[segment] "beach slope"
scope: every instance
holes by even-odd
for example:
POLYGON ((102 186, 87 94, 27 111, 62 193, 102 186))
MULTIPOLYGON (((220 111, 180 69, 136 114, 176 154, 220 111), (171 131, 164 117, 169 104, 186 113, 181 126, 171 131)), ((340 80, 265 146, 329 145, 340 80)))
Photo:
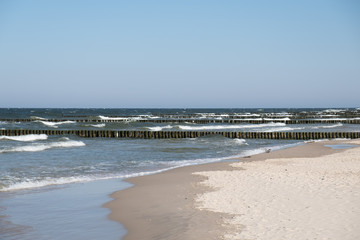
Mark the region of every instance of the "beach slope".
MULTIPOLYGON (((328 141, 330 142, 310 143, 300 146, 239 159, 234 162, 224 162, 180 168, 158 174, 130 179, 128 181, 136 186, 113 194, 114 201, 104 205, 111 209, 110 219, 121 222, 129 232, 124 239, 246 239, 360 239, 360 179, 360 147, 348 149, 332 149, 323 145, 330 144, 344 143, 344 141, 328 141)), ((346 141, 346 143, 358 145, 360 140, 346 141)))

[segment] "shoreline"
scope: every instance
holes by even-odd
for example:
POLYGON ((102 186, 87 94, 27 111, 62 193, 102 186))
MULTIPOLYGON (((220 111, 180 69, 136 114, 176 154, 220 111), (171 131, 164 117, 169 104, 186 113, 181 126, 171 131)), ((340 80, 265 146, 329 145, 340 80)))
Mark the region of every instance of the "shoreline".
MULTIPOLYGON (((111 220, 119 222, 127 229, 128 234, 122 239, 126 240, 139 239, 224 239, 224 235, 241 231, 244 226, 229 223, 238 216, 231 211, 224 211, 217 209, 206 206, 204 196, 208 193, 214 193, 220 189, 207 183, 212 174, 216 172, 229 173, 240 171, 232 164, 240 162, 248 163, 261 161, 261 163, 271 159, 317 158, 344 152, 349 149, 332 149, 323 145, 342 144, 360 144, 355 140, 332 140, 328 141, 313 142, 289 148, 236 159, 230 162, 220 162, 191 166, 182 167, 157 174, 126 179, 125 181, 131 183, 133 187, 110 194, 114 200, 103 206, 112 210, 109 216, 111 220)), ((217 200, 212 196, 211 201, 217 200)))

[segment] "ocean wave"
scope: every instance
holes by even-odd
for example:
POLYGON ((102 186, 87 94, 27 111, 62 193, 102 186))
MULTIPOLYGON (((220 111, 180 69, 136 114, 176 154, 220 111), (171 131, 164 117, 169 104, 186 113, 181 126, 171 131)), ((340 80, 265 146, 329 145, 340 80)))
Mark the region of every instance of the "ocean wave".
POLYGON ((241 118, 239 119, 235 119, 233 120, 240 121, 261 121, 264 119, 260 118, 241 118))
POLYGON ((232 143, 233 142, 238 145, 248 145, 248 144, 245 139, 239 139, 235 138, 237 139, 232 139, 232 143))
POLYGON ((39 120, 35 122, 39 122, 49 127, 58 128, 57 124, 58 125, 67 124, 72 124, 77 122, 73 121, 67 121, 57 122, 43 121, 39 120))
POLYGON ((113 174, 105 175, 81 176, 53 178, 49 177, 42 179, 27 179, 20 182, 14 183, 7 186, 0 186, 0 191, 10 191, 30 189, 52 186, 69 184, 78 183, 82 183, 100 180, 115 179, 125 179, 134 177, 138 177, 148 175, 155 174, 173 169, 179 167, 177 166, 175 167, 171 167, 163 169, 153 171, 149 171, 134 173, 113 174))
POLYGON ((286 112, 283 112, 279 113, 275 113, 275 115, 280 116, 289 117, 293 116, 293 114, 286 112))
POLYGON ((343 126, 343 124, 342 123, 338 123, 338 124, 326 126, 320 126, 315 128, 334 128, 343 126))
POLYGON ((71 140, 67 138, 63 138, 64 141, 53 142, 42 144, 36 144, 21 146, 13 147, 0 150, 0 153, 20 152, 37 152, 46 150, 54 148, 63 148, 76 147, 85 146, 85 142, 79 141, 71 140))
POLYGON ((166 125, 168 126, 162 126, 150 127, 146 127, 151 131, 160 131, 166 129, 171 129, 174 127, 170 125, 166 125))
POLYGON ((0 136, 0 140, 6 140, 21 141, 25 142, 41 140, 45 140, 49 137, 45 134, 29 134, 29 135, 11 136, 0 136))
POLYGON ((310 129, 322 129, 335 128, 343 126, 343 124, 339 123, 339 124, 324 126, 313 126, 295 127, 291 127, 287 126, 285 127, 271 128, 264 131, 264 132, 268 132, 285 131, 303 130, 310 129))
POLYGON ((321 113, 317 113, 318 116, 321 117, 336 117, 339 115, 333 114, 327 114, 325 115, 321 113))
MULTIPOLYGON (((98 116, 101 120, 110 121, 120 121, 129 122, 133 122, 145 119, 149 119, 148 118, 147 116, 146 118, 141 116, 133 117, 108 117, 100 115, 98 116)), ((156 117, 151 117, 154 118, 158 118, 156 117)))
POLYGON ((106 126, 106 124, 105 123, 102 123, 98 124, 90 124, 85 126, 89 126, 98 128, 102 128, 106 126))
POLYGON ((312 139, 304 141, 306 143, 320 142, 335 141, 341 141, 352 140, 349 138, 333 138, 331 139, 312 139))
POLYGON ((345 109, 325 109, 327 110, 323 110, 322 112, 326 112, 335 113, 345 112, 347 110, 345 109))
POLYGON ((0 125, 16 124, 22 124, 22 122, 17 122, 9 121, 11 122, 7 121, 0 121, 0 125))
POLYGON ((330 121, 335 121, 333 120, 337 121, 350 120, 346 118, 315 118, 312 120, 321 121, 325 121, 323 122, 330 121))
MULTIPOLYGON (((142 176, 155 174, 170 170, 181 167, 188 166, 196 165, 240 158, 241 157, 249 156, 257 154, 264 153, 269 149, 273 151, 295 146, 303 143, 299 141, 299 143, 283 145, 274 146, 266 148, 260 148, 251 150, 247 150, 241 153, 241 154, 224 157, 212 158, 205 158, 189 160, 173 161, 156 161, 156 163, 161 165, 164 167, 157 170, 151 171, 147 171, 132 173, 125 173, 115 174, 99 175, 81 176, 63 177, 55 178, 49 177, 41 179, 26 179, 20 182, 14 183, 7 186, 0 187, 0 191, 9 191, 29 189, 38 188, 56 185, 60 185, 76 183, 80 183, 100 180, 115 179, 125 179, 129 178, 142 176)), ((245 143, 243 139, 236 139, 241 143, 245 143)))
POLYGON ((159 119, 160 117, 159 116, 147 115, 139 115, 139 117, 144 118, 155 119, 159 119))
POLYGON ((258 114, 244 113, 246 114, 236 114, 233 116, 240 117, 259 117, 262 115, 258 114))
POLYGON ((288 127, 284 127, 282 128, 273 128, 265 130, 264 132, 270 132, 285 131, 291 131, 295 129, 288 127))
POLYGON ((287 117, 285 118, 263 118, 263 120, 268 121, 276 121, 274 120, 279 121, 287 121, 291 119, 287 117))
POLYGON ((360 117, 356 117, 354 118, 320 118, 314 119, 314 120, 326 122, 327 121, 335 121, 333 120, 338 121, 354 120, 360 120, 360 117))
POLYGON ((30 116, 30 119, 39 120, 46 120, 48 119, 36 116, 30 116))
POLYGON ((265 124, 251 124, 243 125, 245 124, 235 125, 218 125, 198 126, 188 126, 182 125, 176 126, 179 128, 183 130, 210 130, 229 129, 239 129, 256 128, 275 127, 279 127, 286 126, 286 124, 284 123, 267 123, 265 124))
POLYGON ((125 120, 129 118, 123 117, 108 117, 100 115, 98 117, 102 120, 125 120))
POLYGON ((229 158, 205 158, 203 159, 187 160, 170 162, 168 161, 157 161, 157 163, 162 165, 165 167, 160 169, 152 171, 147 171, 132 173, 125 173, 115 174, 101 175, 83 176, 65 177, 53 178, 49 177, 42 179, 26 179, 20 182, 14 183, 7 186, 0 186, 0 191, 10 191, 31 189, 52 186, 77 183, 82 183, 100 180, 115 179, 124 179, 143 176, 155 174, 170 170, 181 167, 209 163, 224 160, 229 158))
POLYGON ((37 188, 54 185, 60 185, 64 184, 82 182, 91 181, 91 177, 63 177, 59 178, 47 178, 40 180, 32 180, 28 179, 21 182, 15 183, 5 187, 1 188, 0 187, 0 191, 6 191, 19 190, 37 188))

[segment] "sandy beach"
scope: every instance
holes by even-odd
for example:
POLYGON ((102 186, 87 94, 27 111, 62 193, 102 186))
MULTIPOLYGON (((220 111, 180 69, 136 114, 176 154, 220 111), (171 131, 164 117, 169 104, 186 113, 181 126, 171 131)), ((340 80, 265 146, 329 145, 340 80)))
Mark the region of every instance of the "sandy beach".
POLYGON ((360 239, 360 147, 345 149, 333 149, 323 145, 347 144, 360 145, 360 140, 344 140, 341 141, 315 142, 274 152, 260 154, 231 161, 180 168, 154 175, 134 178, 127 180, 135 186, 112 194, 113 201, 104 206, 111 209, 110 219, 121 222, 128 231, 125 240, 139 239, 350 239, 360 239))

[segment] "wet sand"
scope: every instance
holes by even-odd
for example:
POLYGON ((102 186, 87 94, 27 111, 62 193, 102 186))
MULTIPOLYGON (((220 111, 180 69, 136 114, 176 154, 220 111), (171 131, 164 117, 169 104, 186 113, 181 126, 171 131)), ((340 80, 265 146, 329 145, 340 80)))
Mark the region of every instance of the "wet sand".
MULTIPOLYGON (((180 168, 158 174, 128 179, 134 186, 128 189, 111 194, 113 201, 104 205, 111 210, 110 219, 122 223, 128 231, 125 240, 171 239, 244 239, 263 239, 261 233, 255 234, 251 231, 266 231, 275 232, 269 239, 275 236, 279 239, 288 239, 294 230, 287 225, 282 225, 281 221, 276 223, 266 222, 252 226, 253 222, 248 219, 259 218, 272 222, 272 218, 262 218, 262 210, 264 214, 282 213, 274 219, 286 219, 286 213, 297 205, 286 201, 275 203, 280 199, 292 194, 292 185, 296 190, 298 186, 303 186, 305 194, 310 188, 313 195, 327 180, 315 181, 304 180, 305 185, 297 178, 288 177, 284 180, 283 175, 279 174, 277 166, 285 167, 287 171, 301 170, 301 166, 292 164, 292 160, 301 164, 301 159, 309 161, 316 159, 331 159, 335 164, 338 158, 330 156, 343 156, 353 149, 332 149, 323 145, 342 143, 360 144, 356 139, 351 141, 340 141, 316 142, 278 151, 237 159, 232 162, 221 162, 180 168), (252 181, 257 174, 263 176, 262 181, 252 181), (281 189, 283 182, 287 183, 287 189, 281 189), (268 181, 263 179, 268 178, 271 173, 273 178, 268 181), (266 189, 270 189, 274 194, 270 195, 266 189), (259 169, 266 174, 261 174, 255 170, 259 169), (262 191, 268 193, 261 196, 262 191), (240 194, 248 197, 240 198, 240 194), (272 201, 273 205, 265 204, 272 201), (246 209, 251 207, 253 212, 246 209), (272 210, 266 212, 266 208, 272 210)), ((346 189, 340 189, 335 193, 351 198, 342 210, 349 208, 357 214, 358 207, 354 206, 353 199, 358 197, 359 186, 351 193, 341 191, 353 191, 353 185, 360 177, 356 172, 346 189)), ((303 216, 297 216, 302 220, 317 214, 318 204, 323 198, 315 199, 316 204, 311 206, 312 201, 305 202, 311 207, 312 214, 308 212, 303 216)), ((339 202, 335 201, 327 211, 335 213, 324 216, 321 226, 326 228, 326 217, 336 220, 338 211, 333 208, 339 202)), ((301 202, 310 197, 305 195, 301 197, 294 194, 294 198, 301 202)), ((353 164, 359 167, 360 155, 355 155, 356 160, 353 164)), ((315 228, 308 231, 310 237, 319 230, 315 228)), ((302 215, 302 211, 292 212, 291 218, 297 215, 302 215)), ((346 184, 347 180, 346 174, 340 176, 346 184)), ((337 164, 330 166, 326 171, 336 168, 337 164)), ((347 211, 342 211, 341 217, 346 217, 347 211)), ((324 188, 325 195, 333 192, 327 192, 330 188, 324 188)), ((299 175, 302 179, 306 179, 306 175, 299 175)), ((351 229, 344 227, 345 231, 351 229)), ((279 171, 285 171, 282 167, 279 171)), ((324 165, 322 161, 318 163, 324 165)))

